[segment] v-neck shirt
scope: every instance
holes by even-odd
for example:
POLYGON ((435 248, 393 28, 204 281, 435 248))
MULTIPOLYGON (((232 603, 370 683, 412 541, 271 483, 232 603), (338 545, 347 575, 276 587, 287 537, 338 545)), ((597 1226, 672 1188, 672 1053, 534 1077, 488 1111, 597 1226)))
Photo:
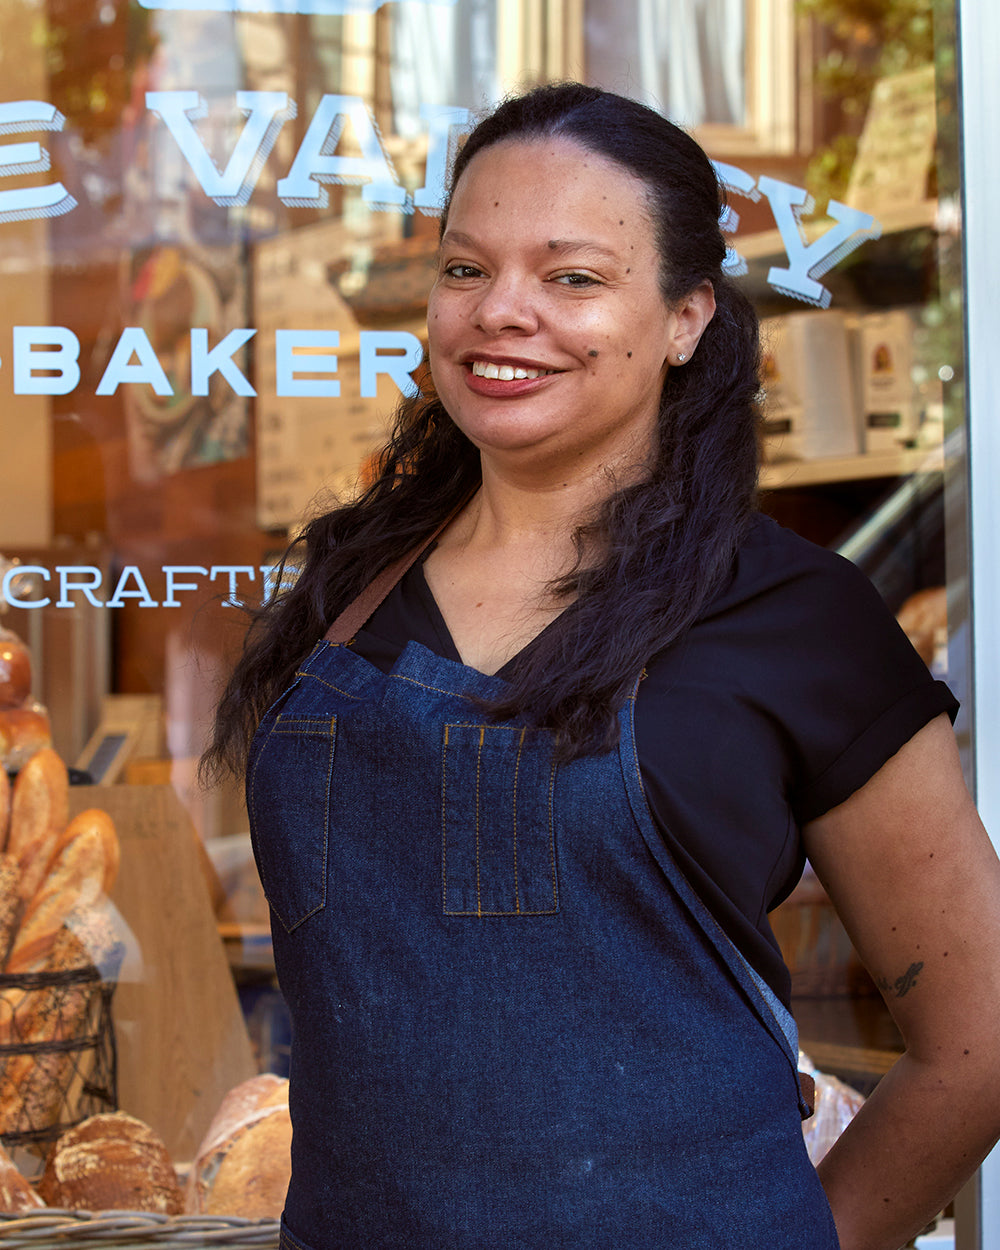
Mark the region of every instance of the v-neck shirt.
MULTIPOLYGON (((787 1006, 791 981, 766 916, 796 886, 805 862, 800 828, 859 789, 912 735, 942 711, 954 718, 958 705, 948 686, 932 677, 871 583, 849 562, 758 515, 739 551, 731 580, 679 642, 649 659, 635 702, 636 739, 644 792, 656 827, 680 868, 740 952, 787 1006)), ((462 661, 418 561, 357 634, 353 649, 384 672, 390 671, 407 642, 417 642, 446 659, 462 661)), ((497 675, 508 676, 515 657, 497 675)))

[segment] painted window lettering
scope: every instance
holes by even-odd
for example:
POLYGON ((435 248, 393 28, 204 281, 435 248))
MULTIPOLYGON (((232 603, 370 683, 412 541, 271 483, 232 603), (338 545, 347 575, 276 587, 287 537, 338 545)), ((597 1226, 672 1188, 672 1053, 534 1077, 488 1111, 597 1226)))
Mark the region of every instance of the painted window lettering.
MULTIPOLYGON (((449 152, 470 119, 465 108, 426 106, 420 110, 429 135, 424 185, 410 195, 400 184, 370 111, 360 97, 323 94, 288 171, 277 183, 277 195, 290 206, 324 208, 329 184, 361 185, 363 202, 372 210, 437 215, 442 207, 449 152), (349 124, 362 155, 337 155, 336 147, 349 124)), ((146 92, 146 105, 167 127, 198 186, 217 204, 230 207, 247 205, 284 122, 296 116, 298 105, 283 91, 237 91, 236 104, 245 119, 225 168, 220 170, 198 136, 197 123, 207 108, 197 90, 146 92)), ((819 307, 829 307, 831 292, 818 279, 867 240, 879 237, 880 227, 872 216, 831 199, 825 211, 834 224, 808 242, 802 228, 802 217, 813 209, 806 190, 767 176, 757 178, 733 165, 717 162, 719 176, 733 196, 768 200, 788 261, 769 269, 768 282, 785 295, 819 307)), ((43 186, 0 190, 0 222, 69 212, 76 203, 59 182, 43 186)), ((0 105, 0 133, 61 129, 64 120, 52 106, 34 100, 0 105)), ((48 156, 37 143, 0 143, 0 177, 48 169, 48 156)), ((203 342, 197 348, 208 372, 219 370, 238 394, 249 394, 230 359, 238 344, 229 337, 210 351, 203 342)), ((132 341, 127 359, 137 354, 144 381, 151 383, 157 367, 138 340, 132 341)), ((732 246, 725 267, 735 275, 746 271, 746 262, 732 246)), ((740 216, 730 207, 723 218, 723 230, 734 233, 740 216)))
MULTIPOLYGON (((59 326, 14 326, 12 330, 13 390, 16 395, 64 395, 73 391, 80 381, 80 341, 71 329, 59 326)), ((289 329, 276 331, 273 344, 277 397, 336 398, 342 393, 336 376, 339 331, 289 329)), ((362 398, 377 398, 379 375, 386 375, 403 395, 414 396, 418 389, 411 375, 424 357, 421 341, 410 332, 365 330, 359 334, 359 393, 362 398)), ((98 396, 114 395, 122 385, 149 385, 158 396, 172 396, 175 391, 143 327, 124 327, 95 390, 98 396)), ((253 397, 257 392, 231 357, 258 332, 253 329, 234 329, 210 349, 207 328, 195 327, 190 330, 191 395, 208 395, 211 376, 219 373, 237 395, 253 397)))
MULTIPOLYGON (((0 191, 0 222, 57 216, 72 211, 77 202, 60 181, 40 186, 0 191)), ((0 135, 62 130, 66 118, 52 105, 41 101, 24 100, 0 104, 0 135)), ((47 171, 50 166, 50 155, 38 142, 0 143, 0 177, 47 171)))
POLYGON ((142 608, 174 608, 183 606, 180 594, 201 591, 205 583, 224 586, 223 606, 243 606, 239 591, 247 583, 260 581, 265 600, 276 591, 277 566, 225 565, 200 566, 190 565, 164 565, 157 571, 163 580, 163 598, 158 600, 150 590, 151 576, 142 572, 137 565, 125 565, 114 579, 106 583, 102 569, 89 565, 58 565, 51 569, 41 565, 13 564, 7 568, 0 582, 0 605, 28 610, 50 607, 65 608, 87 605, 94 607, 121 608, 130 602, 142 608))
MULTIPOLYGON (((428 129, 428 154, 424 184, 411 198, 399 183, 369 108, 360 97, 327 93, 321 97, 286 177, 277 182, 277 195, 288 206, 324 208, 328 202, 324 184, 361 185, 363 201, 373 210, 412 213, 415 206, 428 215, 438 215, 443 202, 449 150, 458 133, 470 123, 468 109, 422 105, 420 114, 428 129), (358 156, 336 155, 336 149, 348 122, 362 154, 358 156)), ((207 114, 206 103, 197 91, 171 91, 146 92, 146 106, 165 123, 204 194, 221 206, 243 205, 249 201, 263 166, 285 121, 297 115, 297 105, 284 92, 240 91, 236 97, 237 107, 247 118, 224 171, 220 171, 199 138, 195 123, 207 114)))

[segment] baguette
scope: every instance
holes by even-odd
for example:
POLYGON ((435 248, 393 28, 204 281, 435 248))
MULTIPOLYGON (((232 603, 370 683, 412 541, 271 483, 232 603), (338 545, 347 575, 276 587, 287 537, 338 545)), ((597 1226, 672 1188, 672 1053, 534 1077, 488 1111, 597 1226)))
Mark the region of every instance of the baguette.
POLYGON ((19 925, 23 907, 19 892, 20 872, 14 858, 5 852, 0 852, 0 968, 4 968, 19 925))
POLYGON ((76 814, 59 837, 53 850, 47 872, 51 873, 57 859, 63 852, 67 844, 79 836, 85 830, 93 830, 100 839, 104 849, 104 873, 101 888, 102 893, 109 894, 116 880, 120 864, 120 846, 113 820, 106 811, 96 808, 91 808, 76 814))
POLYGON ((21 873, 19 896, 26 902, 31 899, 44 876, 51 856, 61 833, 68 823, 69 782, 67 767, 53 749, 47 748, 34 754, 18 774, 13 786, 10 827, 6 851, 17 860, 21 873))
POLYGON ((26 907, 5 968, 9 974, 42 971, 47 965, 54 941, 68 915, 76 909, 92 907, 101 895, 105 873, 105 841, 86 812, 73 819, 49 865, 44 879, 26 907))
POLYGON ((11 809, 11 787, 9 775, 5 767, 0 767, 0 852, 5 851, 9 833, 11 809))

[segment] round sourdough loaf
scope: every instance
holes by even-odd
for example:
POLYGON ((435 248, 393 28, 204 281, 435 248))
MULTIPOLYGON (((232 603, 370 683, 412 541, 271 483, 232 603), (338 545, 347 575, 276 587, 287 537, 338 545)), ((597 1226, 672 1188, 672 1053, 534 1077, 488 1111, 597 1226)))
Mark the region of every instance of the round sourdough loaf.
POLYGON ((259 1219, 277 1219, 281 1213, 291 1173, 290 1152, 292 1130, 288 1107, 288 1082, 271 1074, 263 1074, 238 1085, 226 1095, 202 1143, 188 1179, 185 1208, 191 1214, 236 1215, 259 1219))
POLYGON ((40 1195, 49 1206, 83 1210, 125 1209, 170 1214, 181 1213, 183 1200, 176 1173, 163 1142, 148 1125, 122 1112, 93 1116, 60 1136, 53 1148, 38 1186, 40 1195))

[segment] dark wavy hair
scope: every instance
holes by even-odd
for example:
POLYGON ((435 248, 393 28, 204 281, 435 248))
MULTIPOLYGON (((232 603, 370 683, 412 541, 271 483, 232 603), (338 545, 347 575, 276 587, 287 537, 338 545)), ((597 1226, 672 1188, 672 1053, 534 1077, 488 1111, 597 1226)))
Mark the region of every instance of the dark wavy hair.
MULTIPOLYGON (((613 748, 618 736, 617 714, 648 658, 679 639, 729 578, 738 546, 757 504, 759 333, 754 308, 722 272, 726 247, 718 225, 724 197, 712 165, 695 140, 653 110, 622 96, 576 83, 545 85, 502 103, 470 133, 453 166, 451 194, 478 152, 498 142, 564 137, 618 164, 644 183, 661 261, 659 277, 663 299, 673 306, 707 280, 715 288, 716 310, 688 364, 668 370, 661 396, 655 464, 646 478, 613 490, 597 517, 584 520, 576 534, 578 565, 552 587, 570 606, 513 664, 507 694, 490 709, 497 718, 517 717, 554 733, 562 760, 613 748), (599 551, 600 564, 584 561, 584 551, 599 551)), ((302 568, 291 587, 254 613, 243 651, 218 708, 214 736, 202 763, 208 775, 243 769, 252 733, 266 708, 292 682, 297 666, 337 615, 381 569, 435 530, 481 482, 479 454, 431 392, 400 403, 389 443, 379 455, 375 481, 354 501, 310 521, 290 553, 302 568)))

